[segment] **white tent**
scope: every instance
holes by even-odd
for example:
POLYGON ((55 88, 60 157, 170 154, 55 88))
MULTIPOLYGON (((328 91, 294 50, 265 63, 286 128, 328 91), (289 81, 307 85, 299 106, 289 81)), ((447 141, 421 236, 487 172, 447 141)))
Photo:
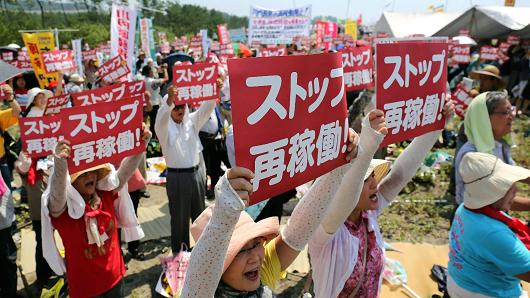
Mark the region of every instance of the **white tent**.
POLYGON ((431 36, 446 25, 461 15, 461 12, 417 12, 413 13, 405 12, 384 12, 375 25, 374 31, 387 33, 391 37, 406 37, 414 35, 418 35, 431 36))
POLYGON ((524 38, 530 36, 530 7, 516 7, 494 6, 474 6, 465 12, 460 16, 436 32, 434 35, 439 36, 454 36, 459 35, 459 31, 462 29, 470 30, 470 36, 476 39, 487 39, 504 37, 509 34, 519 35, 524 38))

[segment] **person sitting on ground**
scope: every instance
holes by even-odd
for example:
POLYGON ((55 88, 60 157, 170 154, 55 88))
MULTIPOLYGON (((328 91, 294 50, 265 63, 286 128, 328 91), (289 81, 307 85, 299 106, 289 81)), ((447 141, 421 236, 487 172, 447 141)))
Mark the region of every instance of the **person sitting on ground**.
POLYGON ((449 235, 450 245, 447 284, 448 293, 452 298, 485 297, 528 297, 527 293, 522 291, 521 281, 530 282, 530 228, 518 219, 508 215, 507 211, 511 210, 517 192, 516 181, 530 182, 530 170, 508 164, 498 157, 490 154, 478 152, 471 152, 462 157, 458 170, 464 182, 464 203, 458 207, 449 235))
MULTIPOLYGON (((378 223, 378 218, 386 207, 393 201, 412 178, 437 140, 441 129, 416 137, 412 142, 399 156, 390 170, 390 162, 379 159, 373 159, 373 152, 361 152, 357 159, 366 161, 370 165, 368 171, 362 172, 349 170, 345 175, 335 177, 335 184, 328 186, 338 190, 321 224, 309 242, 309 252, 312 268, 312 275, 316 297, 379 297, 382 280, 382 274, 384 267, 384 241, 378 223)), ((363 136, 370 133, 372 139, 381 142, 388 131, 383 121, 375 126, 365 118, 362 123, 361 144, 363 144, 363 136)), ((449 99, 442 110, 446 121, 454 114, 454 105, 449 99)), ((382 117, 383 111, 377 111, 377 116, 382 117)), ((369 117, 375 117, 372 112, 369 117)))
MULTIPOLYGON (((144 236, 136 218, 127 190, 127 182, 138 166, 143 154, 127 157, 122 161, 117 172, 111 164, 103 164, 68 175, 67 162, 71 155, 71 146, 68 140, 60 140, 55 148, 53 172, 50 176, 48 187, 42 197, 42 207, 43 253, 50 266, 58 275, 67 274, 69 297, 124 297, 123 289, 125 269, 116 229, 121 228, 127 241, 137 240, 144 236), (53 229, 58 231, 64 246, 66 263, 63 261, 54 242, 53 229)), ((141 137, 147 145, 151 134, 144 124, 141 137)))
MULTIPOLYGON (((252 192, 252 185, 250 181, 254 174, 246 168, 236 167, 229 169, 215 187, 216 202, 214 206, 207 209, 194 221, 191 231, 194 237, 198 241, 192 252, 181 297, 272 297, 271 289, 275 287, 277 281, 284 277, 286 269, 304 248, 307 242, 317 227, 334 194, 335 190, 329 187, 336 175, 330 174, 336 171, 344 171, 345 165, 317 179, 295 208, 286 226, 280 231, 277 217, 272 217, 256 222, 243 210, 247 203, 252 192)), ((347 162, 356 156, 357 149, 356 134, 350 129, 347 162)), ((359 163, 351 168, 363 173, 369 163, 359 163)), ((364 150, 374 153, 378 146, 366 144, 364 150)), ((364 146, 362 142, 359 146, 364 146)))

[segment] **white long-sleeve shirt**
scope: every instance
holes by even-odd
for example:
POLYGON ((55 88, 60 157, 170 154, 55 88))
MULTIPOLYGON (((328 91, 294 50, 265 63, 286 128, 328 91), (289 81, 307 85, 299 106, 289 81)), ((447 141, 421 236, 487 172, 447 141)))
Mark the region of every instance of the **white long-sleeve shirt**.
POLYGON ((187 108, 182 122, 178 124, 171 118, 171 112, 175 104, 167 105, 167 94, 162 101, 156 117, 155 130, 159 140, 166 163, 169 168, 190 168, 198 165, 200 160, 199 153, 202 147, 198 136, 199 130, 206 122, 215 107, 215 100, 205 101, 198 110, 189 114, 187 108))

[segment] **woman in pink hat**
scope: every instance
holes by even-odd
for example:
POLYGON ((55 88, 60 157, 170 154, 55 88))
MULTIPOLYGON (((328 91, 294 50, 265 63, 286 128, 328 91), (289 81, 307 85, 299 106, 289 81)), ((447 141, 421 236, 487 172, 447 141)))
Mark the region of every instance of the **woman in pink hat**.
MULTIPOLYGON (((230 170, 221 179, 215 187, 216 204, 203 212, 194 222, 191 230, 194 237, 198 241, 192 252, 181 297, 272 297, 272 291, 277 281, 284 277, 286 268, 293 262, 319 225, 336 190, 330 186, 337 183, 336 179, 347 173, 353 175, 366 172, 371 160, 381 141, 376 130, 386 130, 382 111, 374 111, 369 114, 369 125, 361 135, 359 145, 363 149, 360 157, 355 158, 354 162, 341 167, 317 179, 293 211, 288 223, 280 230, 277 218, 268 218, 255 223, 246 212, 242 212, 247 203, 252 192, 252 185, 250 181, 254 174, 248 169, 237 167, 230 170)), ((350 160, 357 154, 353 144, 355 134, 351 130, 350 137, 349 154, 346 159, 350 160)))

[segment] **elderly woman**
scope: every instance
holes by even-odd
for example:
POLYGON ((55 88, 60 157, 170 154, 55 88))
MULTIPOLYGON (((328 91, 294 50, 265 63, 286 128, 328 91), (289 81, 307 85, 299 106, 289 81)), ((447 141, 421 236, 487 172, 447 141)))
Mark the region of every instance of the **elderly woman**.
MULTIPOLYGON (((111 164, 101 164, 92 168, 68 175, 67 161, 70 157, 71 147, 69 141, 63 140, 56 145, 53 172, 50 176, 49 184, 43 196, 42 220, 44 256, 54 271, 60 275, 66 272, 70 297, 123 297, 123 279, 125 269, 117 233, 118 226, 123 230, 126 241, 140 239, 143 235, 135 216, 132 204, 127 193, 127 183, 143 156, 139 154, 124 159, 116 172, 111 164), (57 229, 64 246, 66 263, 60 256, 53 240, 53 229, 57 229)), ((147 145, 151 133, 144 128, 142 136, 147 145)))
MULTIPOLYGON (((255 223, 243 209, 252 191, 251 181, 253 174, 247 169, 237 167, 229 170, 219 181, 216 187, 216 206, 206 209, 193 224, 192 231, 194 238, 199 240, 192 252, 181 297, 256 297, 272 297, 272 292, 278 280, 284 277, 286 268, 292 263, 318 226, 336 190, 331 188, 337 176, 332 173, 348 171, 348 166, 343 166, 317 179, 294 210, 286 226, 280 232, 277 218, 267 218, 255 223)), ((360 146, 369 158, 353 162, 349 171, 353 173, 366 172, 372 155, 377 149, 379 142, 367 128, 366 136, 361 136, 360 146)), ((356 151, 353 147, 353 131, 351 131, 347 160, 351 160, 356 151)), ((376 127, 384 122, 381 114, 371 116, 372 126, 376 127)))
POLYGON ((497 297, 528 297, 527 293, 523 293, 521 286, 521 280, 530 282, 530 228, 517 219, 508 215, 516 196, 517 189, 515 183, 519 181, 529 182, 530 170, 508 164, 494 155, 477 152, 470 152, 462 158, 458 170, 463 180, 465 193, 464 202, 457 210, 449 236, 450 242, 448 286, 448 293, 452 298, 497 297))
MULTIPOLYGON (((468 141, 461 147, 456 156, 454 163, 455 170, 459 168, 460 162, 465 155, 470 152, 481 152, 493 154, 499 158, 505 163, 513 165, 514 162, 511 156, 510 144, 511 142, 510 135, 514 118, 514 110, 510 102, 507 94, 503 92, 485 92, 476 97, 470 104, 466 112, 464 123, 465 127, 465 131, 468 141)), ((463 202, 464 192, 464 183, 460 174, 456 171, 455 175, 456 189, 456 200, 459 204, 463 202)), ((516 196, 513 206, 514 210, 525 211, 530 210, 530 199, 516 196)))

